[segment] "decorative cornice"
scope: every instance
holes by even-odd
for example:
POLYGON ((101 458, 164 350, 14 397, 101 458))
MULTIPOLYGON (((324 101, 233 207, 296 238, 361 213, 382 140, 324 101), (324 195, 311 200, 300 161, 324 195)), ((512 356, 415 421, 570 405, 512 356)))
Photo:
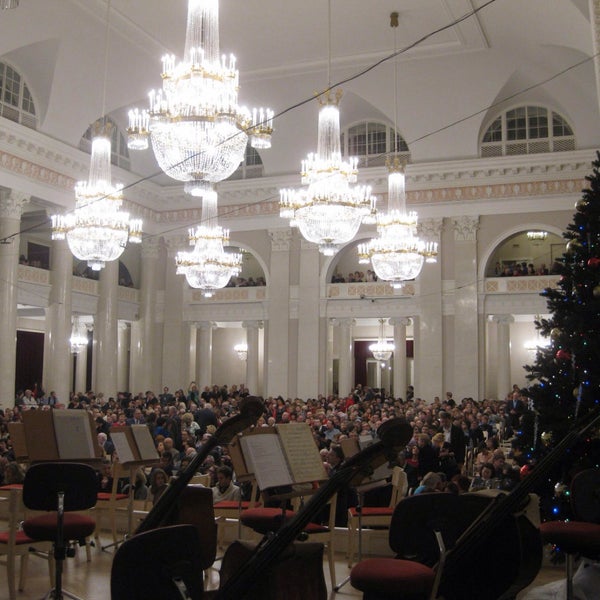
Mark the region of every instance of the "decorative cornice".
POLYGON ((15 189, 9 191, 0 193, 0 218, 17 220, 21 219, 23 207, 30 198, 30 196, 15 189))

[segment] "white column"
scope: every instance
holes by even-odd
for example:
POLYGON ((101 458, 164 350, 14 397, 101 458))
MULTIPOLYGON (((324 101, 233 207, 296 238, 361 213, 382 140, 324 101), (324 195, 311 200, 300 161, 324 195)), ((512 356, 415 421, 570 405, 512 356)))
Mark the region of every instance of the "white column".
POLYGON ((131 328, 128 322, 122 321, 118 321, 118 362, 117 385, 117 391, 129 391, 130 357, 131 333, 131 328))
POLYGON ((266 389, 264 395, 271 396, 282 395, 287 397, 289 384, 289 336, 290 264, 290 249, 292 234, 290 228, 282 230, 269 231, 271 242, 271 251, 269 293, 269 317, 266 334, 267 342, 267 362, 265 372, 266 389))
POLYGON ((176 274, 175 263, 175 257, 178 250, 184 246, 183 238, 169 240, 165 287, 166 295, 164 310, 164 318, 162 386, 167 386, 172 390, 182 387, 186 389, 190 382, 188 378, 189 374, 189 351, 190 327, 189 323, 183 321, 184 289, 188 287, 184 276, 176 274))
POLYGON ((411 319, 407 317, 402 317, 398 318, 392 318, 388 320, 389 324, 393 326, 393 341, 395 348, 393 355, 393 391, 394 397, 399 398, 406 399, 406 393, 408 384, 407 371, 406 342, 407 337, 406 333, 406 329, 411 323, 411 319))
MULTIPOLYGON (((419 296, 416 300, 420 310, 418 315, 414 315, 413 321, 414 345, 414 375, 415 395, 431 402, 435 396, 440 395, 443 388, 444 367, 443 344, 442 277, 440 256, 436 264, 425 264, 418 278, 419 288, 419 296)), ((419 223, 419 235, 428 241, 440 242, 443 219, 425 219, 419 223)))
POLYGON ((594 67, 596 85, 597 101, 600 107, 600 38, 600 0, 589 0, 589 9, 593 47, 594 67))
POLYGON ((505 315, 494 315, 493 320, 497 326, 497 350, 498 354, 497 369, 497 399, 504 400, 507 395, 512 389, 510 362, 510 324, 514 322, 514 317, 507 314, 505 315))
POLYGON ((295 396, 302 398, 315 398, 323 391, 325 383, 319 376, 320 368, 325 356, 325 349, 319 341, 320 313, 319 275, 320 257, 318 246, 303 239, 299 241, 301 245, 298 295, 298 340, 296 362, 296 376, 297 380, 295 396))
POLYGON ((51 285, 49 297, 49 305, 46 311, 46 329, 44 341, 44 359, 43 380, 45 392, 55 391, 60 403, 68 404, 71 381, 70 377, 72 358, 69 339, 72 331, 72 272, 73 258, 66 240, 55 240, 52 245, 51 262, 51 285))
POLYGON ((0 193, 0 242, 5 242, 0 244, 0 307, 2 307, 2 317, 0 321, 0 336, 4 349, 0 354, 0 408, 13 407, 15 397, 16 361, 17 297, 18 282, 19 238, 20 224, 23 205, 28 201, 29 196, 13 190, 0 193))
POLYGON ((241 326, 246 329, 248 353, 246 363, 246 386, 251 394, 256 395, 260 395, 259 384, 259 331, 263 326, 263 321, 244 321, 241 326))
MULTIPOLYGON (((78 352, 76 356, 75 377, 75 387, 74 392, 80 392, 84 393, 89 390, 86 389, 87 367, 88 348, 86 347, 78 352)), ((93 325, 89 324, 87 331, 93 331, 93 325)))
POLYGON ((216 323, 209 321, 196 322, 197 334, 197 353, 196 351, 198 380, 197 381, 200 391, 206 386, 210 386, 213 384, 212 375, 212 348, 213 330, 217 327, 216 323))
POLYGON ((461 397, 480 397, 478 364, 479 358, 479 329, 477 269, 477 233, 479 225, 479 216, 461 216, 451 220, 454 231, 454 328, 454 346, 452 357, 454 364, 448 366, 452 373, 452 380, 447 382, 446 389, 454 390, 461 397))
POLYGON ((350 318, 345 318, 341 319, 333 319, 333 326, 339 326, 339 344, 338 355, 339 359, 338 382, 338 393, 340 397, 347 395, 352 392, 354 384, 353 355, 353 340, 352 333, 355 320, 350 318))
POLYGON ((115 397, 117 392, 118 354, 118 260, 106 262, 105 267, 100 271, 98 307, 95 323, 94 349, 95 381, 95 393, 103 392, 106 398, 115 397))

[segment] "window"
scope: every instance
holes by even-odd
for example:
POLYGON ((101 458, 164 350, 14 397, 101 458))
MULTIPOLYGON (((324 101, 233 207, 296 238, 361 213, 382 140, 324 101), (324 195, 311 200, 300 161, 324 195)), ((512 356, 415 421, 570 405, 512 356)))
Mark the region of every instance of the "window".
POLYGON ((397 131, 395 137, 393 127, 381 122, 363 122, 351 126, 343 130, 341 138, 343 156, 355 156, 361 158, 361 166, 376 166, 385 164, 386 158, 396 150, 402 157, 408 161, 410 157, 408 146, 402 137, 397 131), (394 145, 394 136, 396 139, 394 145))
MULTIPOLYGON (((106 121, 111 127, 110 131, 111 137, 111 164, 130 171, 130 162, 129 151, 127 147, 127 139, 121 132, 115 122, 111 119, 107 117, 106 121)), ((79 146, 81 150, 91 154, 91 144, 96 130, 103 125, 104 119, 99 119, 88 127, 81 140, 79 146)))
POLYGON ((237 169, 228 179, 233 180, 257 178, 263 176, 263 162, 257 150, 248 144, 246 148, 245 157, 237 169))
POLYGON ((523 106, 508 110, 494 120, 484 133, 481 144, 480 155, 484 157, 566 151, 575 149, 575 138, 572 129, 561 115, 543 107, 535 106, 523 106))
POLYGON ((33 129, 37 126, 36 112, 32 96, 21 74, 8 64, 0 62, 0 115, 11 120, 33 129))

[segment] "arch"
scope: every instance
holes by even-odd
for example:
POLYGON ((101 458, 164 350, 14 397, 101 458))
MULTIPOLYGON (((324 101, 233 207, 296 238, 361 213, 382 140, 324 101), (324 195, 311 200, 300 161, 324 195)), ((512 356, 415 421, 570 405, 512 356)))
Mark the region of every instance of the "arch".
POLYGON ((33 129, 37 129, 37 119, 35 103, 29 87, 24 77, 18 69, 4 60, 0 62, 0 115, 8 119, 33 129))
POLYGON ((236 170, 227 180, 233 180, 248 179, 262 177, 264 173, 264 167, 261 155, 258 151, 249 144, 248 143, 245 152, 244 158, 236 170))
MULTIPOLYGON (((339 263, 341 258, 349 252, 354 252, 356 257, 356 265, 358 265, 358 257, 357 248, 358 244, 368 241, 377 233, 374 232, 370 234, 366 232, 363 233, 359 232, 356 237, 341 248, 338 251, 334 256, 326 257, 321 270, 320 281, 321 289, 326 289, 324 286, 331 283, 331 279, 339 263)), ((367 265, 360 265, 361 270, 365 271, 373 269, 370 263, 367 265)))
POLYGON ((410 151, 404 138, 396 129, 394 137, 394 127, 388 121, 375 119, 364 119, 347 124, 341 131, 342 156, 355 156, 361 158, 361 165, 370 167, 384 165, 387 158, 397 150, 399 156, 409 162, 410 158, 410 151))
POLYGON ((478 281, 483 282, 486 276, 488 265, 493 255, 504 242, 514 235, 525 232, 529 230, 541 230, 546 231, 562 238, 563 230, 558 227, 538 222, 529 222, 512 226, 491 240, 489 245, 486 250, 482 253, 480 262, 478 268, 478 281))
POLYGON ((111 145, 111 164, 130 171, 130 159, 129 150, 127 146, 127 138, 113 119, 109 117, 101 117, 89 126, 83 135, 79 144, 79 149, 91 155, 91 145, 96 131, 106 123, 110 125, 111 145))
POLYGON ((265 280, 265 283, 268 287, 270 279, 270 274, 268 270, 267 266, 264 260, 260 254, 255 253, 249 245, 245 244, 235 241, 230 241, 228 248, 232 249, 237 248, 246 253, 251 255, 258 264, 261 270, 265 280))
POLYGON ((573 128, 564 116, 548 105, 536 104, 520 104, 507 107, 486 120, 480 131, 478 146, 480 156, 484 157, 566 151, 575 149, 576 141, 573 128))

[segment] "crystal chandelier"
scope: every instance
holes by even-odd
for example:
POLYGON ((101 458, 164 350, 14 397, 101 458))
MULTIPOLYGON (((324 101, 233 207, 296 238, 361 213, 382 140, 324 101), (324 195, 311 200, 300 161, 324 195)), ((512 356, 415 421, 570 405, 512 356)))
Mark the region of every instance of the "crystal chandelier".
POLYGON ((270 148, 273 112, 269 109, 249 110, 238 105, 239 74, 234 56, 220 56, 219 41, 219 0, 189 0, 184 58, 180 63, 173 54, 162 58, 162 90, 149 92, 149 111, 132 110, 129 115, 128 146, 132 149, 147 149, 149 137, 160 168, 169 176, 185 183, 185 191, 194 196, 200 196, 211 188, 211 184, 224 180, 235 171, 244 157, 248 136, 254 148, 270 148))
POLYGON ((247 360, 248 348, 247 344, 243 343, 239 344, 234 345, 234 350, 241 361, 243 361, 247 360))
POLYGON ((299 190, 285 189, 280 191, 280 216, 290 219, 290 226, 297 226, 305 239, 318 245, 320 252, 327 256, 335 255, 341 245, 351 240, 356 234, 362 222, 367 222, 375 216, 375 201, 369 186, 353 186, 357 178, 357 158, 343 160, 341 154, 339 112, 338 103, 342 93, 339 89, 334 99, 329 90, 325 94, 319 114, 318 127, 318 146, 317 153, 311 153, 302 163, 301 169, 302 183, 308 186, 299 190))
POLYGON ((545 240, 547 236, 547 232, 545 231, 528 231, 527 233, 527 237, 529 240, 536 241, 541 241, 545 240))
MULTIPOLYGON (((394 288, 401 288, 404 281, 415 279, 419 275, 424 262, 437 262, 437 242, 423 242, 417 235, 417 213, 413 211, 407 213, 404 166, 398 157, 397 114, 397 69, 395 64, 394 73, 395 85, 394 160, 386 162, 389 170, 388 181, 388 211, 377 215, 377 237, 364 244, 358 245, 359 263, 366 263, 370 261, 379 279, 390 282, 394 288)), ((391 27, 398 28, 398 12, 391 13, 391 27)))
POLYGON ((242 257, 241 253, 227 252, 223 248, 229 241, 229 231, 220 227, 217 223, 217 194, 213 189, 202 196, 202 219, 204 224, 200 225, 195 229, 190 229, 189 234, 190 245, 195 246, 191 252, 179 251, 176 257, 177 273, 185 275, 188 283, 192 288, 201 289, 204 297, 211 297, 216 289, 220 289, 226 286, 232 276, 237 276, 241 271, 242 257))
POLYGON ((369 349, 375 359, 383 362, 388 361, 391 357, 395 348, 394 344, 387 341, 384 331, 384 319, 379 319, 380 329, 379 337, 377 342, 369 346, 369 349))
POLYGON ((72 353, 76 354, 82 351, 88 347, 88 339, 86 327, 84 323, 80 322, 79 317, 75 316, 73 320, 72 331, 71 336, 69 341, 72 353))
POLYGON ((113 186, 111 182, 111 144, 108 124, 92 141, 89 181, 79 182, 75 186, 76 204, 74 211, 69 214, 52 216, 52 239, 66 239, 73 255, 80 260, 85 260, 91 269, 97 271, 103 268, 106 262, 113 261, 120 257, 128 242, 140 243, 142 222, 138 219, 130 219, 129 214, 120 210, 122 203, 122 185, 118 184, 113 186))

